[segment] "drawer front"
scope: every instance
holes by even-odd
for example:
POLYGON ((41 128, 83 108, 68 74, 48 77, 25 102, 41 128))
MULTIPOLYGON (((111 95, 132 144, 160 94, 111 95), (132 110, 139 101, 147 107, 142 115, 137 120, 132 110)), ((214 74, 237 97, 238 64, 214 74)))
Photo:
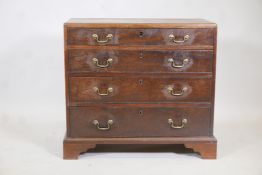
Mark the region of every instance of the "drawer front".
POLYGON ((106 28, 100 29, 78 28, 67 28, 68 35, 67 40, 67 44, 72 45, 124 45, 122 46, 129 45, 175 45, 173 46, 180 45, 213 45, 213 39, 214 29, 210 28, 202 29, 104 29, 106 28))
POLYGON ((188 72, 194 72, 201 73, 212 72, 213 51, 144 51, 110 50, 82 50, 74 49, 68 51, 68 72, 99 72, 122 73, 165 73, 188 72))
POLYGON ((124 107, 126 106, 117 107, 113 106, 109 107, 95 107, 72 107, 69 109, 70 137, 158 137, 181 136, 208 136, 210 132, 210 124, 211 120, 210 113, 210 108, 178 107, 158 107, 154 108, 150 107, 124 107))
POLYGON ((81 103, 90 102, 210 102, 211 98, 211 90, 212 78, 184 78, 150 77, 136 77, 132 76, 128 77, 118 77, 69 77, 69 84, 70 102, 77 102, 81 103))

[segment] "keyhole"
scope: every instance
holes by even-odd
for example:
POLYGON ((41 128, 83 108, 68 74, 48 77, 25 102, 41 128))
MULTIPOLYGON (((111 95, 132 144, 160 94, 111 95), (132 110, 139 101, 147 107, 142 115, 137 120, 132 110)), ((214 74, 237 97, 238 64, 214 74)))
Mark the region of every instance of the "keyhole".
POLYGON ((139 37, 143 37, 144 35, 145 34, 141 31, 140 33, 139 31, 139 37))
POLYGON ((141 78, 139 81, 140 86, 141 85, 143 84, 143 80, 141 78))
POLYGON ((141 60, 143 57, 143 52, 140 52, 139 57, 141 60))
POLYGON ((139 110, 139 115, 143 115, 143 110, 139 110))

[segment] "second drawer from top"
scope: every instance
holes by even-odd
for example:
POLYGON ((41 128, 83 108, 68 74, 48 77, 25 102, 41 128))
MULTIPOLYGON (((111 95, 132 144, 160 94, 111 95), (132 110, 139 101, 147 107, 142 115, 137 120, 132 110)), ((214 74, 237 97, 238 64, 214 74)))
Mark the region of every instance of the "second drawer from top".
POLYGON ((203 50, 195 50, 158 51, 141 51, 137 50, 133 51, 123 50, 107 50, 93 49, 89 50, 79 49, 68 50, 68 65, 67 70, 74 73, 87 72, 97 72, 120 73, 179 73, 183 72, 188 73, 212 73, 213 55, 213 51, 203 50))

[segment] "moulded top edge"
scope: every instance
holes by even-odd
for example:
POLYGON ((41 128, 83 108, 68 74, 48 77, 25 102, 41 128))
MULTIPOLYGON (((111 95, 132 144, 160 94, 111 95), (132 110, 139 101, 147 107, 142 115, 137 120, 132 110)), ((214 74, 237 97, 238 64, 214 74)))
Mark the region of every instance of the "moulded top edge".
POLYGON ((172 28, 176 27, 185 28, 191 27, 189 28, 208 28, 212 27, 212 28, 216 27, 216 24, 203 19, 160 19, 138 18, 139 19, 131 18, 81 18, 73 18, 64 23, 64 26, 69 27, 84 27, 97 28, 101 27, 120 28, 135 28, 139 27, 148 28, 172 28))

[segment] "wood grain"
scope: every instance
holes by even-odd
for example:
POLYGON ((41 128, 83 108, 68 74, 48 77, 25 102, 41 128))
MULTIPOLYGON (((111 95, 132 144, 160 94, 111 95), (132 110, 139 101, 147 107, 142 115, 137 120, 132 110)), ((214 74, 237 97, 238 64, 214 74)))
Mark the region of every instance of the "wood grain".
POLYGON ((119 45, 123 46, 136 45, 167 45, 171 46, 184 45, 213 45, 213 38, 214 30, 209 28, 205 29, 143 29, 145 28, 137 29, 118 29, 102 28, 98 29, 82 28, 68 28, 68 33, 67 44, 70 45, 119 45), (108 33, 113 35, 112 39, 105 43, 97 43, 95 39, 91 37, 93 34, 97 34, 101 40, 104 40, 108 33), (189 39, 184 42, 180 43, 175 43, 170 40, 169 35, 172 34, 180 41, 183 40, 185 35, 189 35, 189 39))
POLYGON ((144 18, 116 18, 112 19, 106 18, 73 18, 69 20, 63 25, 66 27, 76 27, 97 28, 216 28, 217 25, 215 23, 208 21, 204 19, 178 19, 174 18, 164 19, 158 18, 160 19, 144 18))
POLYGON ((100 144, 182 144, 200 154, 202 158, 215 159, 216 155, 217 142, 213 134, 216 67, 217 33, 217 27, 215 23, 200 19, 72 19, 64 24, 64 53, 65 71, 67 130, 64 142, 64 159, 77 159, 79 155, 100 144), (98 119, 102 128, 110 118, 114 121, 111 130, 105 132, 98 130, 92 121, 98 119), (180 69, 173 69, 167 59, 173 58, 176 64, 180 64, 185 57, 190 59, 189 64, 180 69), (172 129, 167 121, 170 117, 176 125, 182 124, 181 120, 186 117, 188 121, 183 129, 172 129), (105 44, 97 43, 91 35, 95 33, 103 40, 110 32, 114 37, 105 44), (102 69, 97 67, 92 60, 94 57, 98 59, 100 64, 106 64, 106 60, 110 57, 113 61, 110 67, 102 69), (173 96, 167 89, 171 85, 178 93, 184 86, 188 89, 180 96, 173 96), (169 37, 170 33, 175 35, 177 40, 183 40, 184 35, 189 35, 189 39, 181 43, 173 43, 169 37), (105 93, 108 87, 112 87, 113 91, 106 96, 100 96, 93 90, 95 86, 99 88, 101 93, 105 93))
POLYGON ((74 49, 68 51, 68 66, 67 70, 71 73, 85 73, 94 72, 98 73, 102 72, 111 73, 211 73, 212 71, 213 52, 204 50, 196 51, 154 51, 142 51, 116 50, 112 51, 96 49, 74 49), (93 58, 97 58, 100 65, 110 65, 105 68, 99 68, 93 60, 93 58), (172 67, 172 63, 168 61, 170 58, 174 59, 175 66, 176 65, 185 65, 181 68, 176 68, 172 67), (112 63, 108 64, 107 61, 110 57, 113 60, 112 63), (183 60, 188 59, 189 61, 183 64, 183 60))
POLYGON ((113 144, 127 144, 131 146, 134 144, 154 144, 158 145, 171 144, 184 144, 186 148, 190 148, 196 151, 204 159, 216 159, 216 149, 217 141, 215 137, 211 136, 209 137, 160 137, 162 138, 156 137, 131 138, 74 138, 66 137, 64 140, 64 155, 66 155, 65 159, 77 159, 80 153, 84 153, 85 152, 89 149, 93 148, 98 144, 104 144, 108 145, 113 144), (69 148, 67 150, 67 148, 69 144, 69 148))
POLYGON ((70 107, 69 111, 70 121, 70 132, 69 136, 74 138, 77 137, 88 137, 86 138, 95 137, 118 137, 122 138, 125 137, 152 137, 191 136, 209 136, 210 108, 197 108, 189 107, 185 108, 177 107, 141 107, 143 106, 131 107, 122 106, 108 107, 88 106, 86 107, 70 107), (98 120, 101 127, 107 127, 107 121, 110 120, 114 122, 110 130, 102 131, 97 129, 92 120, 98 120), (182 120, 186 118, 187 122, 184 128, 177 129, 173 129, 168 122, 168 119, 172 119, 175 125, 177 126, 181 125, 182 120))
POLYGON ((118 103, 123 102, 134 102, 138 103, 145 102, 149 102, 153 103, 160 102, 210 102, 211 98, 211 83, 212 79, 208 78, 175 78, 153 77, 148 77, 138 76, 140 77, 129 76, 128 79, 125 77, 119 77, 116 76, 112 77, 69 77, 69 95, 70 93, 69 102, 74 102, 84 103, 89 102, 114 102, 118 103), (113 92, 110 93, 106 96, 101 96, 93 89, 97 86, 101 93, 106 93, 109 87, 113 88, 113 92), (182 89, 187 88, 181 96, 173 96, 167 88, 172 87, 176 93, 180 93, 182 89))

